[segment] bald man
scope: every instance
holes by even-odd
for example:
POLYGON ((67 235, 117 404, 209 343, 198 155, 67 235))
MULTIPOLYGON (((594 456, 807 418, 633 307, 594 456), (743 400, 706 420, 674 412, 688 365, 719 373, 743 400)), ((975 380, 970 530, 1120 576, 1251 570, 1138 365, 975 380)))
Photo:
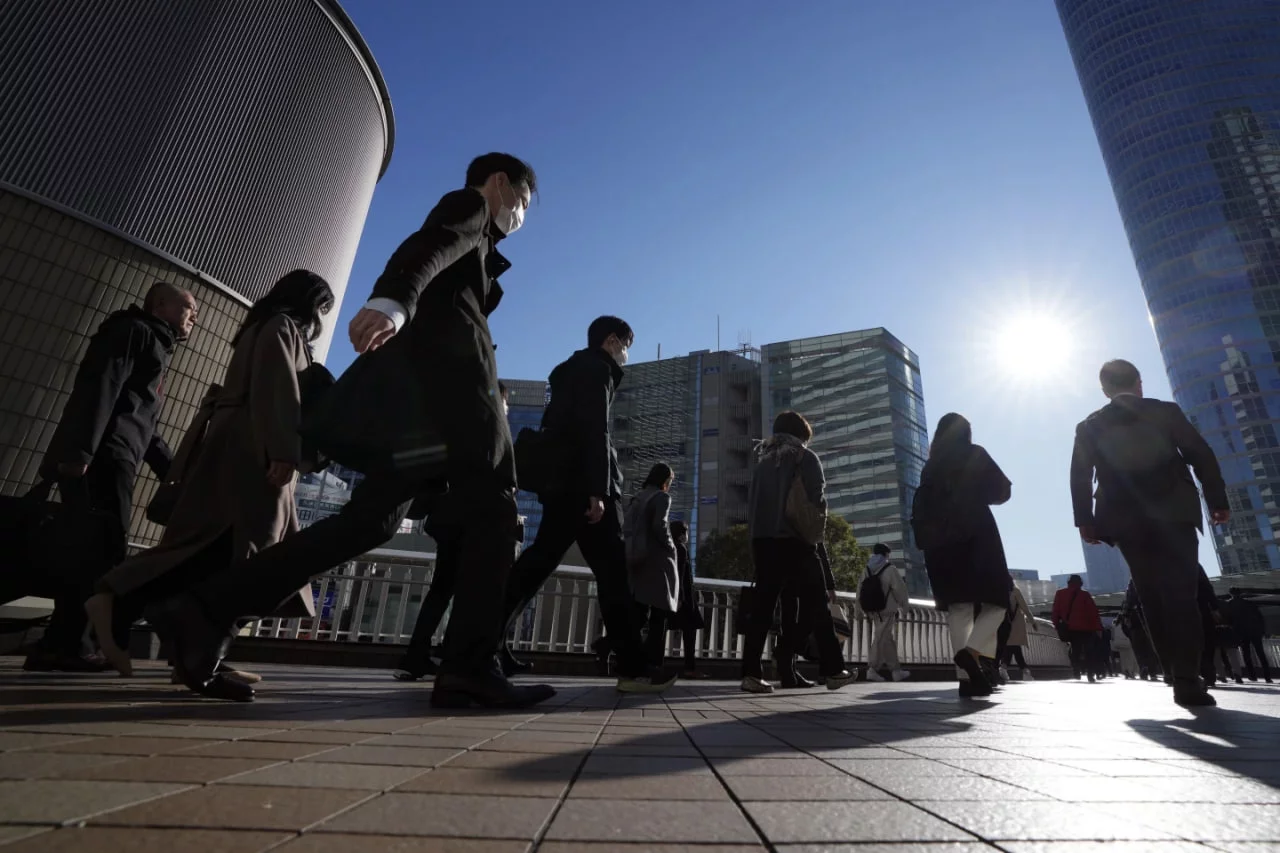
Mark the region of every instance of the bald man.
MULTIPOLYGON (((125 557, 134 484, 142 461, 163 479, 173 454, 156 430, 164 397, 164 378, 176 345, 191 334, 197 318, 197 301, 188 290, 167 282, 158 282, 150 288, 141 306, 133 306, 109 315, 94 333, 75 377, 73 388, 40 468, 42 481, 56 481, 63 503, 77 509, 93 509, 109 520, 104 536, 102 562, 85 570, 95 577, 125 557)), ((24 668, 37 671, 101 671, 103 663, 84 656, 81 642, 87 622, 82 605, 90 590, 69 590, 55 601, 54 615, 38 647, 27 659, 24 668)))

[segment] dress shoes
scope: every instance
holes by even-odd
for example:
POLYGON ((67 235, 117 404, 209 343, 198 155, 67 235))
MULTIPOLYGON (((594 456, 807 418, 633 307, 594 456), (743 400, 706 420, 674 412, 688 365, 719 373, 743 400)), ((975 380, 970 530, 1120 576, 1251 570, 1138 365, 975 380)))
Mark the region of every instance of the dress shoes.
POLYGON ((517 709, 531 707, 556 695, 556 690, 549 685, 514 685, 503 676, 493 673, 471 676, 442 673, 436 677, 431 698, 431 706, 438 708, 457 709, 475 707, 487 709, 517 709))

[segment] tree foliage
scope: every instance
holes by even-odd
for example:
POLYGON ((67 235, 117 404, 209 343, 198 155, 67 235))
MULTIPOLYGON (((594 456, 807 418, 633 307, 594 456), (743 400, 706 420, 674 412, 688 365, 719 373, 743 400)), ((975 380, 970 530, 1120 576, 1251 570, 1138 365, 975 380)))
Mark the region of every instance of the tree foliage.
MULTIPOLYGON (((714 531, 699 545, 696 560, 696 570, 699 577, 750 582, 754 576, 750 536, 747 525, 739 524, 722 531, 714 531)), ((827 520, 825 539, 838 591, 856 591, 867 565, 868 551, 859 545, 848 522, 840 516, 830 515, 827 520)))

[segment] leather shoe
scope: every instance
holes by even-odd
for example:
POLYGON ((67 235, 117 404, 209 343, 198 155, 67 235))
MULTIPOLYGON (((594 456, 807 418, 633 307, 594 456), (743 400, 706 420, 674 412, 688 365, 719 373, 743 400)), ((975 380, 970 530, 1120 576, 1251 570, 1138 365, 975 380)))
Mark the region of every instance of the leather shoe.
POLYGON ((25 660, 23 667, 24 671, 41 672, 101 673, 111 669, 111 665, 104 657, 73 655, 38 650, 30 653, 25 660))
MULTIPOLYGON (((160 634, 172 642, 175 670, 181 675, 182 683, 195 692, 215 698, 234 698, 230 694, 234 693, 237 701, 245 701, 240 690, 209 686, 217 677, 217 669, 230 644, 231 627, 220 629, 210 621, 196 599, 187 593, 166 600, 148 610, 147 618, 160 634)), ((246 685, 239 685, 249 691, 250 698, 253 691, 246 685)))
POLYGON ((783 689, 806 689, 815 687, 816 683, 802 676, 794 670, 789 673, 780 673, 780 684, 783 689))
POLYGON ((441 674, 436 677, 431 698, 431 706, 438 708, 451 708, 455 709, 474 707, 497 709, 531 707, 556 695, 556 690, 549 685, 514 685, 505 678, 494 673, 475 676, 441 674))
POLYGON ((1216 701, 1199 679, 1174 679, 1174 702, 1183 707, 1212 707, 1217 705, 1216 701))

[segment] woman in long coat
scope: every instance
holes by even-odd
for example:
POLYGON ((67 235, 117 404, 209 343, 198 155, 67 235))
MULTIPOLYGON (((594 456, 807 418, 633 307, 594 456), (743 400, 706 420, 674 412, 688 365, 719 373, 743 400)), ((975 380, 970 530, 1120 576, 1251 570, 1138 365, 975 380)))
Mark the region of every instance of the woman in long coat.
POLYGON ((990 506, 1006 503, 1011 495, 1011 483, 982 446, 973 443, 970 423, 959 414, 949 413, 940 420, 922 476, 912 517, 918 541, 922 546, 937 608, 947 612, 962 696, 986 696, 992 692, 990 681, 982 671, 980 659, 993 659, 996 653, 997 634, 1009 604, 1009 571, 1000 533, 990 506), (947 531, 940 545, 919 540, 921 528, 947 531))
POLYGON ((664 463, 657 463, 652 468, 639 493, 634 496, 627 512, 626 523, 626 545, 628 577, 633 598, 641 611, 641 620, 648 619, 648 632, 644 648, 649 666, 660 667, 663 663, 668 620, 678 610, 681 592, 676 548, 670 528, 669 515, 671 500, 669 492, 674 476, 672 469, 664 463))
POLYGON ((202 566, 219 567, 263 549, 300 529, 294 499, 296 476, 304 462, 298 428, 302 411, 299 375, 312 364, 310 344, 319 334, 321 319, 334 305, 334 295, 324 278, 303 269, 285 275, 251 308, 232 342, 233 352, 222 387, 213 389, 206 403, 207 424, 196 420, 178 452, 187 458, 186 470, 170 472, 179 492, 161 540, 157 546, 121 563, 99 581, 96 594, 85 604, 105 656, 122 675, 131 675, 130 657, 111 640, 112 609, 117 598, 129 597, 120 604, 138 610, 142 602, 171 594, 198 579, 202 566))

